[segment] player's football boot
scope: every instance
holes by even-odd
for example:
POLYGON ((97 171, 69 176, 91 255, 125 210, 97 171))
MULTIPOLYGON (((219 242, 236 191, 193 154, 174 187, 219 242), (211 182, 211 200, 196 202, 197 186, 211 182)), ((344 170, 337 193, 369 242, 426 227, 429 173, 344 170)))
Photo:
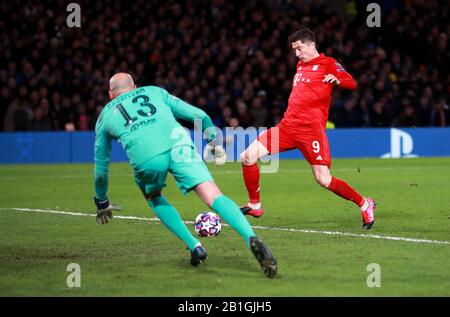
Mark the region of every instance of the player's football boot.
POLYGON ((250 247, 253 254, 258 261, 264 273, 267 277, 272 278, 277 274, 277 263, 275 258, 270 251, 258 237, 252 236, 250 239, 250 247))
POLYGON ((367 198, 367 200, 369 204, 368 208, 364 211, 361 211, 361 214, 363 222, 362 228, 367 230, 372 228, 371 227, 373 226, 374 222, 374 211, 376 207, 376 202, 371 198, 367 198))
POLYGON ((192 251, 191 252, 191 258, 190 263, 191 265, 196 267, 207 259, 207 254, 205 250, 202 246, 198 246, 192 251))
POLYGON ((263 215, 263 211, 262 207, 261 207, 257 209, 253 209, 247 202, 247 204, 239 208, 244 215, 250 215, 257 218, 261 217, 263 215))

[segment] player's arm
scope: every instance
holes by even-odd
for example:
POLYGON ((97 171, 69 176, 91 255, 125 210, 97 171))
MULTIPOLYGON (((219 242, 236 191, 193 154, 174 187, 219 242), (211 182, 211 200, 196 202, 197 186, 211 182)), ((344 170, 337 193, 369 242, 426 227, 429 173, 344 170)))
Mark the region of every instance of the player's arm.
POLYGON ((344 89, 355 90, 357 85, 356 82, 351 75, 347 72, 345 70, 340 63, 336 62, 334 59, 330 59, 330 61, 327 68, 330 74, 325 75, 323 82, 326 82, 334 84, 344 89))
POLYGON ((191 105, 188 103, 170 94, 166 90, 161 89, 165 102, 170 107, 175 118, 194 122, 194 126, 198 129, 198 123, 201 122, 202 131, 206 137, 208 143, 206 147, 204 156, 207 158, 212 156, 213 159, 216 165, 223 165, 226 160, 226 154, 221 144, 221 140, 217 139, 218 132, 211 119, 203 110, 191 105))
POLYGON ((109 166, 111 155, 111 138, 108 134, 100 117, 96 124, 95 135, 94 158, 95 168, 94 172, 95 198, 99 201, 103 201, 107 200, 108 180, 109 166))
POLYGON ((195 127, 198 128, 200 121, 201 123, 201 127, 207 138, 209 142, 216 138, 217 134, 215 127, 211 119, 203 110, 192 105, 170 94, 166 91, 162 89, 162 93, 167 105, 171 108, 173 115, 174 113, 175 118, 193 122, 195 127))
POLYGON ((112 210, 121 210, 121 208, 115 205, 110 204, 107 196, 108 184, 109 165, 111 156, 111 150, 112 136, 107 131, 102 120, 102 114, 98 120, 96 125, 95 134, 94 157, 95 168, 94 171, 94 182, 95 194, 94 201, 97 208, 97 223, 102 224, 106 224, 112 217, 112 210))

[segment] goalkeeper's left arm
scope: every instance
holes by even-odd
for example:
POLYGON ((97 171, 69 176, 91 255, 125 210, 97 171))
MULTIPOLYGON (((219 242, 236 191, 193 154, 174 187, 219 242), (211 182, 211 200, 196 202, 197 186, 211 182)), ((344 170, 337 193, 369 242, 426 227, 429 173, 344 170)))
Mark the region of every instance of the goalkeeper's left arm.
POLYGON ((95 164, 94 177, 94 183, 95 193, 94 202, 97 208, 97 223, 102 224, 107 224, 112 217, 112 210, 121 210, 121 208, 115 205, 110 204, 107 196, 109 164, 111 156, 111 146, 112 138, 106 131, 103 126, 102 121, 100 116, 96 126, 96 135, 94 151, 94 160, 95 164))

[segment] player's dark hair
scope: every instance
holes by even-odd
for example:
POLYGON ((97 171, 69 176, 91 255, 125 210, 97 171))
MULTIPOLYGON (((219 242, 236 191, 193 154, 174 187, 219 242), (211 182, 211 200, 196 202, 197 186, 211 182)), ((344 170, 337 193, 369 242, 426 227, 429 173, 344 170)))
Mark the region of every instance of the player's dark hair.
POLYGON ((303 28, 290 35, 288 39, 289 43, 291 43, 301 40, 299 41, 306 42, 312 42, 316 43, 316 38, 314 32, 307 28, 303 28))

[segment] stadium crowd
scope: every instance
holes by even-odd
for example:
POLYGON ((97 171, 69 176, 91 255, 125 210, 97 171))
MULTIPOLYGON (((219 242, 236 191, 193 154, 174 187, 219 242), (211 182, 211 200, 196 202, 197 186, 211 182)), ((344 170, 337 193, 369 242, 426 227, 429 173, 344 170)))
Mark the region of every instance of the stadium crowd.
POLYGON ((189 0, 185 1, 155 0, 116 1, 112 0, 78 1, 81 6, 81 28, 69 28, 66 24, 66 1, 28 1, 13 0, 0 3, 0 131, 93 130, 99 113, 108 100, 108 79, 116 71, 131 72, 139 85, 155 84, 205 110, 219 127, 273 126, 278 123, 286 108, 296 64, 296 59, 287 42, 288 36, 304 25, 315 31, 320 51, 337 59, 358 82, 357 91, 335 90, 330 112, 330 120, 338 127, 375 127, 450 126, 449 94, 450 90, 448 1, 392 1, 393 9, 382 13, 381 28, 369 28, 366 24, 367 13, 363 4, 349 1, 344 20, 324 1, 291 1, 189 0))

